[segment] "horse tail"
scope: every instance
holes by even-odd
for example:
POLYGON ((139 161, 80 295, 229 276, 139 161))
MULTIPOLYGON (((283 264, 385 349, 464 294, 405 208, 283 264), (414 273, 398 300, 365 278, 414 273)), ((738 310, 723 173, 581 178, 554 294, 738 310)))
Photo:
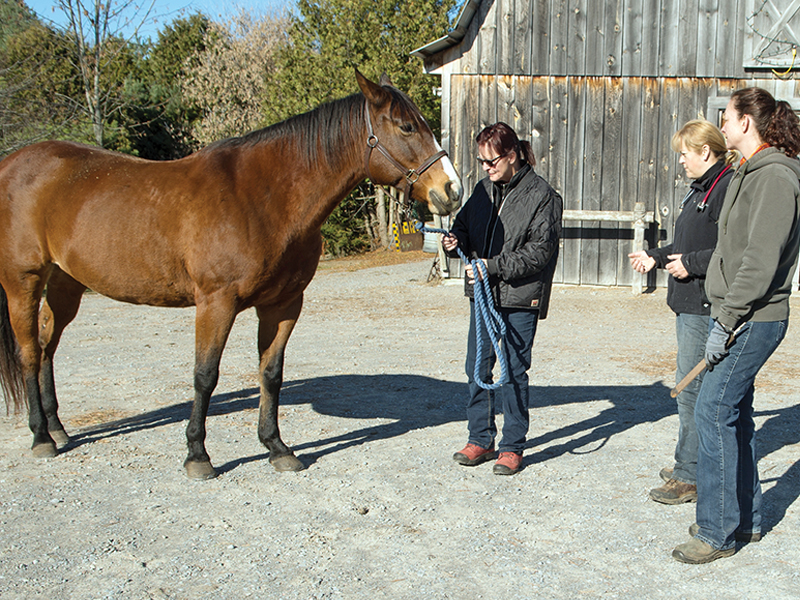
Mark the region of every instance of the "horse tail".
POLYGON ((18 352, 18 346, 11 326, 8 308, 8 300, 5 290, 0 285, 0 384, 5 398, 7 413, 13 404, 14 412, 19 412, 24 405, 24 388, 21 365, 18 352))

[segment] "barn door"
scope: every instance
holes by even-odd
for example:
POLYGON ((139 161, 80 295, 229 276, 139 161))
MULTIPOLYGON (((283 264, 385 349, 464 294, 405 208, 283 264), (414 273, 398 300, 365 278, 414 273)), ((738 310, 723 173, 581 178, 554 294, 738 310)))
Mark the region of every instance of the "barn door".
POLYGON ((744 65, 745 69, 772 69, 777 72, 784 72, 788 73, 800 67, 800 0, 746 0, 746 12, 744 65))

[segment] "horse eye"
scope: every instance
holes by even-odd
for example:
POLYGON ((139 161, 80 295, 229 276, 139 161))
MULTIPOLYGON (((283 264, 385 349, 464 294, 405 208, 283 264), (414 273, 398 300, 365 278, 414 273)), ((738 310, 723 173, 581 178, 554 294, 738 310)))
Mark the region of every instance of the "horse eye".
POLYGON ((401 132, 405 134, 411 134, 415 132, 415 128, 413 124, 409 122, 406 122, 402 124, 401 123, 400 128, 401 132))

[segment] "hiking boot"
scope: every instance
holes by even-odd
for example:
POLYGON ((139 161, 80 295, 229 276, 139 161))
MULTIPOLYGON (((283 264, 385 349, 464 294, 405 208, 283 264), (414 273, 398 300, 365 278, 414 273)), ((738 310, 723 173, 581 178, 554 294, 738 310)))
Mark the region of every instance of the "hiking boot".
MULTIPOLYGON (((739 542, 746 543, 753 543, 761 541, 761 532, 756 532, 746 533, 737 531, 735 534, 735 540, 739 542)), ((698 524, 696 523, 690 526, 689 531, 690 536, 694 537, 698 534, 700 529, 698 524)))
POLYGON ((673 478, 674 470, 673 468, 662 468, 659 473, 660 478, 665 482, 669 482, 673 478))
POLYGON ((650 490, 649 495, 651 499, 660 503, 672 505, 697 501, 697 489, 696 485, 689 484, 678 481, 674 479, 670 479, 667 483, 660 487, 650 490))
POLYGON ((691 564, 701 564, 710 562, 720 558, 732 556, 735 552, 735 548, 720 550, 715 549, 710 545, 695 537, 688 542, 677 546, 672 553, 673 558, 681 562, 691 564))
POLYGON ((465 448, 453 455, 453 459, 460 464, 466 466, 475 466, 494 458, 495 454, 494 448, 492 445, 490 448, 486 449, 472 443, 468 443, 465 448))
POLYGON ((522 454, 513 452, 500 452, 498 459, 493 467, 493 473, 500 475, 512 475, 516 473, 521 469, 522 463, 522 454))

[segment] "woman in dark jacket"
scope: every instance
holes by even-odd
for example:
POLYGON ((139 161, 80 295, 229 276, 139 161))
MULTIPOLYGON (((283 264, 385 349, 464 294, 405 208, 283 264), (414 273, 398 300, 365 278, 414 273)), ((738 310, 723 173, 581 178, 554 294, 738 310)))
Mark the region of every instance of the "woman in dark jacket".
MULTIPOLYGON (((443 246, 453 256, 457 247, 468 257, 482 260, 488 274, 494 302, 507 330, 502 348, 507 361, 509 381, 498 390, 504 419, 498 459, 493 467, 496 474, 510 475, 520 471, 529 422, 528 405, 528 370, 531 365, 531 350, 538 320, 546 317, 561 232, 562 198, 534 171, 535 159, 529 143, 520 141, 513 129, 503 122, 484 128, 476 138, 480 163, 488 176, 477 184, 471 196, 457 216, 449 235, 443 238, 443 246)), ((494 392, 483 388, 474 379, 477 346, 475 302, 472 298, 474 278, 482 276, 467 266, 466 295, 471 298, 470 324, 466 365, 470 394, 467 409, 469 437, 467 446, 453 457, 462 465, 473 466, 493 458, 496 434, 494 392)), ((480 377, 483 382, 489 383, 496 357, 491 351, 480 363, 480 377)), ((489 340, 484 338, 483 348, 491 348, 489 340)))
MULTIPOLYGON (((710 304, 704 290, 706 273, 717 239, 717 225, 726 190, 733 173, 730 164, 736 155, 727 151, 725 140, 720 130, 708 121, 694 120, 687 123, 672 137, 672 149, 680 153, 680 161, 692 182, 689 191, 681 204, 681 212, 676 221, 672 243, 663 247, 628 254, 632 265, 638 273, 645 273, 654 268, 666 269, 669 273, 667 303, 676 314, 677 356, 676 382, 680 381, 703 359, 709 324, 710 304)), ((662 504, 678 504, 696 501, 698 438, 695 423, 695 406, 702 380, 701 375, 687 385, 677 398, 679 425, 674 467, 662 469, 660 474, 665 484, 650 491, 650 498, 662 504)))

